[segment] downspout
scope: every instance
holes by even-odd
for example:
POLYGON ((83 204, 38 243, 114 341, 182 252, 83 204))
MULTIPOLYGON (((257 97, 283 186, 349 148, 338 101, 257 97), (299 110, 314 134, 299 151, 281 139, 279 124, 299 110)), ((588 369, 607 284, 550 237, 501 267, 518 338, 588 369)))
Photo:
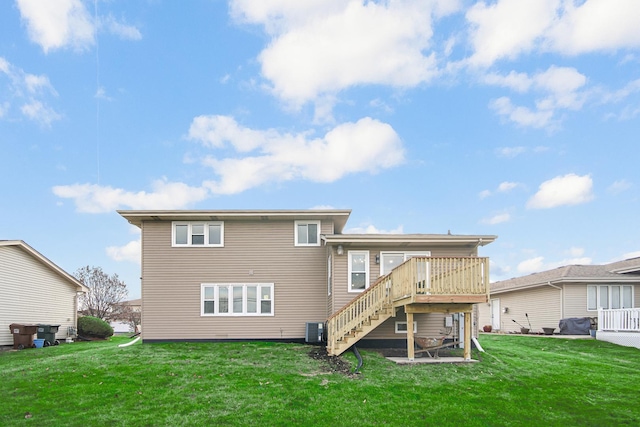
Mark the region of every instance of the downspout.
POLYGON ((560 308, 561 310, 560 317, 562 320, 565 316, 564 315, 564 300, 563 295, 564 297, 563 287, 560 287, 556 285, 554 285, 549 281, 548 280, 547 285, 553 288, 560 290, 560 308))
POLYGON ((351 348, 354 354, 358 360, 358 364, 354 372, 355 374, 359 374, 360 373, 359 370, 362 366, 363 365, 363 361, 361 356, 355 344, 351 346, 351 348))

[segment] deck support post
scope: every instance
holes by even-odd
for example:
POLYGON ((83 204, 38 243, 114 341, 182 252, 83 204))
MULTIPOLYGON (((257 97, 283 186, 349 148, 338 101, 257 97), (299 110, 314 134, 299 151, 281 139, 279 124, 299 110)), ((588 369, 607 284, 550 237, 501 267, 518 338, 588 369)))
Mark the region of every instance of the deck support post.
POLYGON ((414 317, 413 313, 409 312, 410 313, 406 313, 407 323, 407 352, 409 361, 414 361, 415 354, 414 353, 414 334, 413 327, 414 317))
POLYGON ((471 324, 472 312, 465 312, 464 315, 464 360, 471 360, 471 338, 472 328, 471 324))

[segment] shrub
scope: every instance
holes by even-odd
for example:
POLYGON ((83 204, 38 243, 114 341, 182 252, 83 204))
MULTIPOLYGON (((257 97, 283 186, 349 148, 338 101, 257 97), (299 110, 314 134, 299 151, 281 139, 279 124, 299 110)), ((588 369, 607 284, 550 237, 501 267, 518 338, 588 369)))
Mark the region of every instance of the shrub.
POLYGON ((111 337, 114 333, 113 328, 105 321, 96 317, 88 316, 83 316, 78 319, 78 334, 81 336, 103 338, 111 337))

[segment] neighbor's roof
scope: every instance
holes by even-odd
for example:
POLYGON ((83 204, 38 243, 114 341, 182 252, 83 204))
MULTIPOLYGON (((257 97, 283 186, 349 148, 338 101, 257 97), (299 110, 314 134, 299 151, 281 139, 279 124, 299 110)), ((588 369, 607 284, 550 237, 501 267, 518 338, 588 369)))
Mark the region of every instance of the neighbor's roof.
POLYGON ((33 248, 21 240, 0 240, 0 247, 16 246, 20 248, 35 259, 69 282, 83 292, 88 292, 89 289, 74 277, 55 264, 33 248))
POLYGON ((499 293, 541 286, 568 283, 640 283, 640 275, 626 274, 625 273, 640 272, 640 257, 602 265, 570 265, 561 267, 554 269, 497 282, 491 284, 491 293, 499 293))
POLYGON ((352 210, 322 209, 309 209, 307 210, 122 210, 116 211, 132 224, 141 227, 142 221, 200 221, 209 220, 213 221, 228 220, 280 220, 284 219, 293 220, 302 220, 306 219, 313 220, 333 220, 334 224, 334 232, 341 233, 352 210))
POLYGON ((470 247, 484 246, 494 241, 498 237, 493 235, 463 235, 441 234, 334 234, 323 236, 323 238, 327 244, 335 244, 357 245, 359 244, 400 247, 406 247, 430 245, 434 244, 463 246, 466 245, 470 247))

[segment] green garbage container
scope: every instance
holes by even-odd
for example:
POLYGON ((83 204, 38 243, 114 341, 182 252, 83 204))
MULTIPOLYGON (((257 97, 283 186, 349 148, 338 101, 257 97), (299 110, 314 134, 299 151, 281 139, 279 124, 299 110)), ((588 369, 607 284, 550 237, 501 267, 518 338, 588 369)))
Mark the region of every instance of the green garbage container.
POLYGON ((8 327, 13 335, 14 343, 13 348, 21 350, 25 348, 35 348, 33 337, 37 329, 37 325, 23 324, 13 323, 8 327))
POLYGON ((37 333, 37 339, 44 339, 44 346, 59 345, 59 341, 55 337, 60 325, 38 324, 37 333))

